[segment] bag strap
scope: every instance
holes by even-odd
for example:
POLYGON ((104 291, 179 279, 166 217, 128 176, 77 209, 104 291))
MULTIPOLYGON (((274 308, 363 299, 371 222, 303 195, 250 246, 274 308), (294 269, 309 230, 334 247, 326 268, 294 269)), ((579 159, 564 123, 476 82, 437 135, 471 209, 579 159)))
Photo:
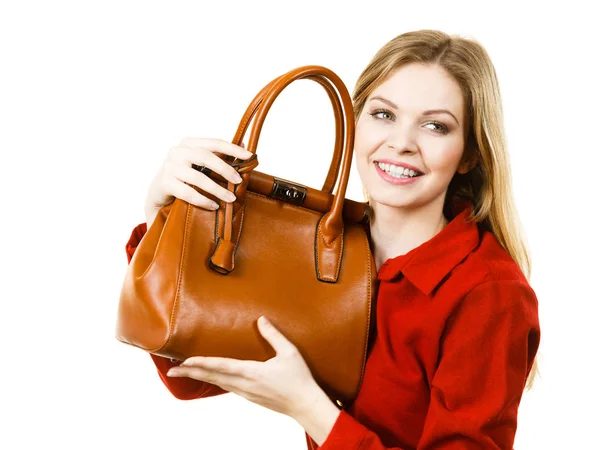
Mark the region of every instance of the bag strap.
MULTIPOLYGON (((332 71, 322 66, 311 65, 297 68, 275 79, 262 90, 249 107, 240 124, 233 143, 241 143, 252 116, 256 116, 250 135, 247 150, 256 155, 258 139, 267 114, 274 101, 287 86, 296 80, 305 78, 327 80, 337 89, 343 106, 343 116, 336 113, 336 130, 342 130, 345 145, 341 157, 341 173, 339 177, 339 187, 334 196, 330 210, 321 217, 315 235, 315 263, 318 280, 329 282, 337 282, 343 253, 343 238, 344 224, 342 213, 352 160, 355 128, 352 103, 349 93, 342 80, 332 71)), ((209 261, 211 266, 221 273, 229 273, 234 269, 235 245, 232 241, 233 221, 233 205, 226 202, 225 211, 218 212, 223 221, 217 237, 216 247, 209 261)), ((242 176, 244 180, 236 191, 244 194, 251 170, 242 176)), ((334 154, 334 159, 329 173, 339 174, 340 162, 334 154)), ((319 83, 333 96, 332 90, 326 89, 330 84, 319 83)), ((236 186, 232 183, 228 183, 228 189, 233 190, 236 186)), ((339 99, 331 102, 334 106, 339 103, 339 99)))
MULTIPOLYGON (((340 163, 342 155, 342 150, 344 135, 344 123, 342 117, 342 106, 338 95, 335 88, 327 79, 316 76, 308 76, 307 78, 319 83, 325 88, 329 97, 333 107, 336 127, 336 135, 333 155, 329 170, 321 190, 329 194, 333 192, 337 180, 340 163)), ((267 93, 273 86, 276 81, 285 76, 284 74, 269 83, 257 94, 248 107, 243 115, 233 139, 232 143, 236 145, 241 145, 244 136, 251 121, 267 93)))

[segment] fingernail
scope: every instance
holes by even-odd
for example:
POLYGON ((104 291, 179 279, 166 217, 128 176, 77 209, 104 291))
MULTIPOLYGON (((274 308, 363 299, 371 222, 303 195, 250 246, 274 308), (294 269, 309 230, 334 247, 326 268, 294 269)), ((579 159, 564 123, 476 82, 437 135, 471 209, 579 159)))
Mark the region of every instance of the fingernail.
POLYGON ((217 203, 213 202, 208 206, 214 210, 219 209, 219 205, 217 203))
POLYGON ((232 202, 236 200, 236 196, 234 194, 230 193, 229 193, 225 196, 232 202))
POLYGON ((236 183, 238 183, 242 182, 242 179, 240 175, 236 174, 233 178, 236 183))

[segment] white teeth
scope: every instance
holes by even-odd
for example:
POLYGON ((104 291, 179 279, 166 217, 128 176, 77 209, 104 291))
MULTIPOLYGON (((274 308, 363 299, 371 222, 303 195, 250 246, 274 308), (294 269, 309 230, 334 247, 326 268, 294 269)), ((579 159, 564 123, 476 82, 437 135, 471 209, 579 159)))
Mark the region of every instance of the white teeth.
POLYGON ((395 177, 402 178, 415 177, 418 173, 410 169, 398 166, 392 165, 388 163, 383 163, 377 162, 378 166, 383 170, 389 174, 395 177))

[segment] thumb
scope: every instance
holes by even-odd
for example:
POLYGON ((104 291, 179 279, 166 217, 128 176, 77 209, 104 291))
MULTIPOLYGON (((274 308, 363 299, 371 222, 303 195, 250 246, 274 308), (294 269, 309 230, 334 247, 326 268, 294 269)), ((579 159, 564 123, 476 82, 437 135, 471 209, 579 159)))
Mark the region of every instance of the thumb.
POLYGON ((261 316, 258 321, 259 330, 262 336, 266 339, 276 352, 278 354, 283 351, 284 352, 290 352, 296 349, 294 345, 278 330, 275 327, 265 316, 261 316))

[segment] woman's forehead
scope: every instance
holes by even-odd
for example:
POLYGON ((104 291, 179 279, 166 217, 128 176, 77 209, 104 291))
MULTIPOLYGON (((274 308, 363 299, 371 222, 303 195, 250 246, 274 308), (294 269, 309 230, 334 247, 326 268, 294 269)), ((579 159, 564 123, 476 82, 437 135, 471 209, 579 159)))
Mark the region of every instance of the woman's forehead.
POLYGON ((409 64, 393 71, 369 96, 369 101, 377 96, 387 100, 390 106, 400 111, 440 109, 447 109, 455 114, 462 115, 463 109, 463 98, 460 86, 444 69, 438 66, 417 64, 409 64))

